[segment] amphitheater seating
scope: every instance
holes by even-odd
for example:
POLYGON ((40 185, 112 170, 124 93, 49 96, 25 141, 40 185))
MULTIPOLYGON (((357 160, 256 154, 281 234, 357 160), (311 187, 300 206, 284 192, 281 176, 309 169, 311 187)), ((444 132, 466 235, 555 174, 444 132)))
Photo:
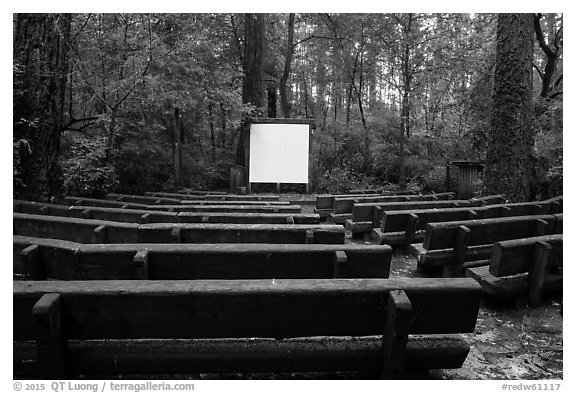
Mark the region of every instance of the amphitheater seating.
POLYGON ((72 197, 65 197, 67 205, 77 206, 110 207, 136 209, 159 210, 177 212, 221 212, 236 213, 240 212, 253 213, 301 213, 301 205, 267 205, 259 203, 254 205, 236 204, 232 201, 226 204, 184 204, 180 203, 175 205, 149 205, 138 203, 128 203, 120 201, 106 200, 72 197))
POLYGON ((406 247, 415 242, 422 242, 427 223, 476 219, 493 218, 509 216, 537 215, 559 213, 555 205, 556 199, 536 202, 503 204, 490 205, 478 207, 412 210, 385 211, 382 218, 381 227, 372 231, 372 238, 375 243, 395 246, 402 245, 406 247))
POLYGON ((528 301, 531 306, 538 306, 543 291, 562 290, 563 278, 561 269, 563 264, 563 234, 543 236, 503 241, 495 243, 492 249, 489 265, 466 269, 466 276, 476 279, 482 286, 484 290, 489 296, 507 299, 521 299, 528 295, 528 301))
POLYGON ((320 217, 315 214, 287 213, 250 213, 188 212, 173 212, 157 210, 79 206, 67 206, 15 200, 13 204, 13 212, 21 213, 93 219, 134 223, 164 223, 169 222, 178 223, 219 223, 256 224, 260 223, 279 224, 316 224, 320 223, 320 217))
POLYGON ((15 213, 13 213, 13 234, 17 235, 50 238, 73 241, 83 243, 221 243, 294 243, 309 244, 313 243, 328 244, 344 244, 344 229, 337 225, 260 224, 242 225, 243 224, 166 223, 138 224, 99 220, 15 213))
POLYGON ((563 214, 543 215, 525 216, 432 223, 427 224, 423 244, 411 244, 411 251, 418 256, 418 266, 423 270, 428 267, 442 267, 446 276, 460 276, 466 268, 487 265, 493 244, 499 241, 562 233, 563 214))
POLYGON ((51 239, 15 236, 13 240, 14 269, 15 279, 40 280, 52 279, 63 280, 133 279, 208 279, 319 278, 388 278, 390 269, 391 248, 386 246, 345 244, 335 245, 313 244, 146 244, 83 244, 51 239))
POLYGON ((445 335, 474 332, 482 291, 480 285, 471 279, 412 279, 231 280, 163 281, 15 281, 13 287, 13 328, 15 345, 29 346, 33 352, 15 351, 13 366, 15 377, 28 373, 44 379, 65 379, 77 376, 110 375, 178 374, 200 372, 233 372, 359 370, 374 372, 385 378, 400 378, 405 370, 461 367, 469 351, 469 345, 459 337, 445 335), (326 345, 326 339, 334 339, 335 345, 326 345), (367 336, 367 341, 357 338, 367 336))

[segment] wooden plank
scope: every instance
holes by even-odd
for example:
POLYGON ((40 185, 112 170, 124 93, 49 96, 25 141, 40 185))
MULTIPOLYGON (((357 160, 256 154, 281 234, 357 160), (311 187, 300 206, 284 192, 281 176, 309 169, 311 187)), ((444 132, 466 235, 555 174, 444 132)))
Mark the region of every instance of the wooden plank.
POLYGON ((204 200, 209 201, 269 201, 267 202, 275 201, 279 201, 279 195, 206 195, 204 200))
MULTIPOLYGON (((529 290, 528 274, 502 277, 495 277, 489 273, 489 266, 471 268, 466 270, 466 276, 475 279, 481 284, 483 289, 489 296, 506 299, 516 297, 520 295, 526 295, 529 290)), ((552 274, 550 273, 545 276, 543 287, 544 292, 561 290, 563 285, 563 275, 558 273, 552 274)))
POLYGON ((179 204, 188 205, 238 205, 275 206, 282 206, 291 205, 290 201, 279 201, 257 200, 182 200, 179 204))
POLYGON ((334 244, 343 243, 345 235, 343 227, 335 225, 299 225, 277 224, 209 224, 195 223, 197 224, 143 224, 138 227, 138 243, 168 243, 178 241, 190 243, 248 243, 252 242, 259 243, 306 243, 306 231, 313 231, 313 241, 317 243, 334 244), (174 238, 170 235, 175 228, 181 231, 180 237, 174 238))
POLYGON ((548 235, 543 236, 503 241, 495 243, 492 253, 489 270, 491 274, 497 277, 509 276, 530 271, 532 258, 534 254, 534 248, 537 243, 541 241, 546 243, 552 245, 553 249, 549 257, 549 267, 556 267, 562 266, 563 254, 563 235, 548 235))
POLYGON ((46 293, 40 298, 33 307, 31 311, 35 323, 37 348, 38 354, 39 365, 42 375, 47 379, 61 379, 66 378, 67 374, 66 357, 66 340, 64 336, 63 318, 62 314, 61 297, 58 293, 46 293))
POLYGON ((100 227, 105 226, 108 233, 109 242, 125 243, 136 242, 136 231, 139 225, 135 224, 122 223, 98 220, 70 218, 66 217, 45 216, 14 213, 13 216, 14 230, 14 234, 23 236, 42 237, 88 243, 100 242, 102 239, 95 236, 95 230, 100 227))
POLYGON ((54 279, 77 280, 128 279, 143 279, 148 274, 151 279, 230 279, 283 278, 332 278, 337 276, 344 278, 388 278, 391 259, 391 249, 386 247, 358 245, 238 244, 177 244, 85 245, 72 243, 71 247, 55 245, 47 249, 51 244, 44 244, 40 249, 45 255, 44 262, 48 268, 47 277, 54 279), (335 273, 334 256, 336 252, 343 252, 345 257, 335 273))
POLYGON ((214 223, 247 224, 274 224, 287 223, 287 219, 290 218, 291 223, 299 225, 306 224, 320 224, 320 216, 316 214, 286 213, 222 213, 206 212, 202 213, 186 212, 182 212, 177 214, 178 223, 195 223, 202 222, 203 217, 206 217, 208 223, 214 223))
MULTIPOLYGON (((152 340, 122 341, 122 352, 118 352, 118 342, 101 341, 87 342, 70 342, 69 347, 71 369, 75 375, 96 376, 109 376, 113 379, 120 375, 216 373, 263 372, 306 372, 349 371, 370 372, 375 379, 379 374, 382 362, 381 337, 372 336, 351 340, 347 337, 329 337, 288 339, 279 341, 266 339, 218 340, 170 340, 161 342, 152 340)), ((462 367, 470 347, 462 338, 451 336, 409 336, 406 352, 405 370, 451 369, 462 367)), ((21 373, 35 367, 35 359, 24 359, 19 363, 14 362, 14 374, 29 377, 34 375, 21 373)), ((26 352, 25 344, 19 346, 20 352, 26 352)))
POLYGON ((473 332, 481 296, 481 287, 472 279, 405 279, 271 280, 147 281, 17 281, 13 283, 15 341, 25 339, 32 334, 25 322, 31 310, 30 304, 46 293, 60 293, 67 313, 68 339, 173 338, 192 338, 259 337, 282 338, 327 335, 362 336, 383 333, 387 294, 393 290, 405 290, 415 312, 410 328, 410 334, 444 334, 473 332))
POLYGON ((424 242, 424 248, 430 250, 452 248, 456 239, 457 227, 461 225, 468 227, 472 231, 469 245, 479 245, 483 244, 494 243, 498 241, 521 238, 534 236, 539 220, 543 220, 547 222, 554 222, 554 216, 520 216, 518 217, 508 217, 489 219, 462 221, 455 221, 427 224, 424 242))

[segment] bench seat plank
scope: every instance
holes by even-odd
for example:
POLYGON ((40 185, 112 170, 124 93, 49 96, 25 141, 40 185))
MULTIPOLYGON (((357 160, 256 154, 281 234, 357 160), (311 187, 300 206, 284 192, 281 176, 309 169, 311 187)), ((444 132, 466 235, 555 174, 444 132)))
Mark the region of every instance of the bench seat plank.
POLYGON ((46 293, 59 293, 67 313, 69 339, 176 338, 225 338, 260 337, 281 338, 326 335, 362 336, 382 333, 388 293, 393 290, 404 290, 416 311, 410 327, 410 334, 445 334, 470 332, 474 330, 482 290, 473 279, 455 279, 373 279, 299 280, 125 281, 14 281, 13 286, 14 316, 14 340, 26 340, 35 337, 29 323, 31 307, 46 293), (333 307, 336 297, 338 308, 333 307), (162 320, 162 329, 157 325, 162 320))
MULTIPOLYGON (((511 276, 499 277, 493 276, 489 271, 489 266, 479 266, 481 267, 470 268, 466 270, 466 277, 473 278, 479 282, 486 293, 490 296, 500 298, 512 298, 528 294, 529 290, 529 285, 528 274, 520 274, 511 276)), ((543 290, 547 291, 562 290, 563 275, 559 273, 547 273, 544 278, 543 290)))

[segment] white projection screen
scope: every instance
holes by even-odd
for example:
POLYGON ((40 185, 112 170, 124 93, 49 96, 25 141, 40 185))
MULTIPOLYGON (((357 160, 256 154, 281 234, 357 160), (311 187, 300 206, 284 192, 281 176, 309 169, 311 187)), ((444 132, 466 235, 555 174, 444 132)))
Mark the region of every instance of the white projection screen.
POLYGON ((309 148, 310 128, 309 124, 261 124, 257 123, 250 125, 249 182, 254 183, 308 183, 309 157, 309 148))

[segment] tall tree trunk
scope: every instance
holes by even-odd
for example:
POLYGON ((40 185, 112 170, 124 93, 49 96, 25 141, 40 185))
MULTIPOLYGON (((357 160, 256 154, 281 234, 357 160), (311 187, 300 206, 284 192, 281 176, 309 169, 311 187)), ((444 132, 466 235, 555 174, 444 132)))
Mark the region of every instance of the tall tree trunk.
POLYGON ((279 85, 281 105, 282 115, 285 118, 290 118, 291 112, 291 106, 288 98, 287 87, 287 83, 290 73, 293 54, 294 40, 294 26, 295 14, 291 12, 288 17, 288 37, 286 45, 285 61, 283 73, 280 79, 280 87, 279 85))
POLYGON ((27 149, 19 149, 17 168, 19 180, 15 185, 15 195, 19 198, 46 201, 57 195, 61 185, 61 178, 58 160, 60 145, 60 137, 64 124, 71 18, 71 14, 17 14, 16 18, 13 52, 14 66, 13 137, 18 143, 27 145, 27 149))
POLYGON ((533 142, 533 112, 532 69, 534 21, 532 14, 499 14, 497 22, 496 53, 496 61, 492 94, 492 111, 490 132, 488 141, 484 184, 486 192, 490 194, 504 193, 513 201, 525 201, 530 199, 530 183, 532 163, 531 159, 533 142))
MULTIPOLYGON (((247 13, 245 17, 244 58, 243 68, 244 70, 244 75, 242 91, 242 102, 245 104, 251 104, 258 108, 263 108, 263 73, 264 25, 264 14, 253 14, 247 13)), ((248 142, 249 130, 248 120, 244 119, 240 127, 240 134, 236 152, 236 164, 242 167, 246 165, 246 150, 248 142)))
POLYGON ((410 100, 411 78, 412 78, 410 70, 410 45, 409 43, 412 26, 413 14, 408 14, 407 26, 405 30, 405 35, 404 52, 402 58, 403 88, 400 115, 399 153, 399 185, 401 189, 404 189, 406 185, 405 164, 405 138, 410 136, 410 126, 409 122, 410 112, 410 100))

